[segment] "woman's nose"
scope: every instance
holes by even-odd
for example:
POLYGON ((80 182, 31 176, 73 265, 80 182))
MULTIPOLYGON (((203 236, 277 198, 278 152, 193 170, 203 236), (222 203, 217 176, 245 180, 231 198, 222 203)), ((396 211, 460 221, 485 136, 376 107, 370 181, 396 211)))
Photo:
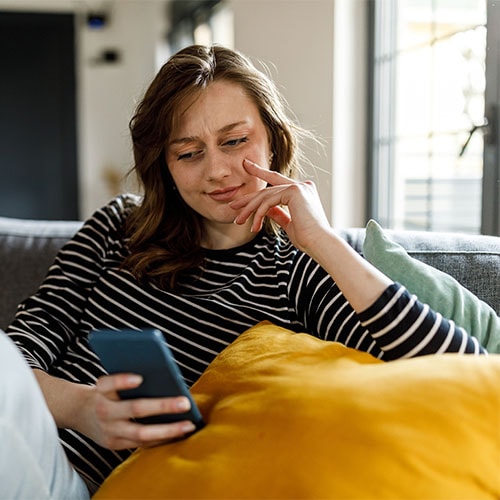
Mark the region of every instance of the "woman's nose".
POLYGON ((223 152, 207 152, 206 157, 206 175, 209 181, 217 181, 229 175, 231 171, 231 157, 223 152))

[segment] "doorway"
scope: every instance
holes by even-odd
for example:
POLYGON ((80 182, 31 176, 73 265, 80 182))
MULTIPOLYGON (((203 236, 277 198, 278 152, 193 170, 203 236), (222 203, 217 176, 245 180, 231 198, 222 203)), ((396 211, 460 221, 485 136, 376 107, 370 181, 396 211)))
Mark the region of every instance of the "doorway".
POLYGON ((0 216, 40 219, 78 219, 78 186, 76 120, 76 90, 74 40, 74 14, 42 13, 0 12, 0 191, 0 216))

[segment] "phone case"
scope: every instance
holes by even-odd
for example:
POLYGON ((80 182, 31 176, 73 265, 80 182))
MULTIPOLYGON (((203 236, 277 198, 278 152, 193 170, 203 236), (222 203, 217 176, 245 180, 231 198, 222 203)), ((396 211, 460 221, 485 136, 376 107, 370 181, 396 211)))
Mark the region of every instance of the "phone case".
POLYGON ((182 395, 188 397, 191 402, 191 410, 184 413, 158 415, 136 419, 142 423, 168 423, 183 420, 191 420, 199 430, 204 425, 201 415, 184 381, 173 356, 161 332, 155 329, 141 331, 131 330, 96 330, 90 334, 89 341, 92 348, 99 357, 104 367, 110 374, 121 373, 133 373, 140 374, 143 378, 143 383, 135 389, 120 391, 120 398, 125 399, 152 397, 170 397, 182 395))

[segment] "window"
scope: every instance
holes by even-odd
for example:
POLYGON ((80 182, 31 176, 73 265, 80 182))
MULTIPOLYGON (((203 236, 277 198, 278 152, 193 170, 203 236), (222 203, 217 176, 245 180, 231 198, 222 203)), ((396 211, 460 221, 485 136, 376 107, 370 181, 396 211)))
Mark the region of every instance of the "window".
POLYGON ((372 4, 373 38, 372 72, 373 78, 373 118, 370 136, 371 158, 370 215, 389 228, 498 233, 498 154, 496 150, 496 106, 498 87, 496 79, 491 81, 494 96, 489 98, 487 89, 488 71, 495 75, 498 67, 497 56, 487 58, 487 50, 498 45, 486 36, 498 36, 498 30, 486 31, 498 11, 484 0, 374 0, 372 4), (495 146, 494 154, 488 149, 495 146))

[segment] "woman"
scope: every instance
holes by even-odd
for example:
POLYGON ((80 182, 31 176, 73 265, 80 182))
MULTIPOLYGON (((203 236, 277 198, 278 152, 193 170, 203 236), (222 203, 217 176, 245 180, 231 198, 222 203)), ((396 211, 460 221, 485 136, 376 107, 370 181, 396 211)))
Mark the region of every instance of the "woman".
POLYGON ((140 378, 126 373, 108 377, 88 345, 87 334, 95 328, 158 328, 163 332, 188 383, 193 383, 217 354, 247 328, 262 320, 345 344, 385 359, 447 351, 478 353, 484 350, 465 332, 420 303, 405 290, 372 267, 331 230, 313 183, 293 181, 301 162, 298 140, 303 133, 288 117, 276 87, 242 55, 221 47, 191 46, 172 56, 154 79, 131 122, 136 173, 143 188, 143 197, 120 196, 95 213, 60 253, 37 294, 23 304, 8 331, 24 355, 35 374, 57 426, 69 460, 93 492, 113 468, 129 455, 131 448, 164 442, 192 431, 190 422, 143 426, 130 419, 160 413, 185 411, 188 402, 182 398, 120 401, 116 391, 139 386, 140 378))

